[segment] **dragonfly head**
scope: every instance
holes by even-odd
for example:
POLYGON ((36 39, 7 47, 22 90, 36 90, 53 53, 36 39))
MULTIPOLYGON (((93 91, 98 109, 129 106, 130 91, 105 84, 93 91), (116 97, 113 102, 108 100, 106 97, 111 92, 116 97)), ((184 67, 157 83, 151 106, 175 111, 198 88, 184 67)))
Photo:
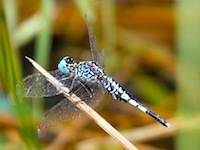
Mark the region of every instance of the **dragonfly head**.
POLYGON ((64 74, 68 74, 70 72, 70 68, 69 70, 70 66, 71 65, 75 63, 73 59, 71 57, 67 56, 65 57, 60 61, 58 65, 58 69, 64 74))

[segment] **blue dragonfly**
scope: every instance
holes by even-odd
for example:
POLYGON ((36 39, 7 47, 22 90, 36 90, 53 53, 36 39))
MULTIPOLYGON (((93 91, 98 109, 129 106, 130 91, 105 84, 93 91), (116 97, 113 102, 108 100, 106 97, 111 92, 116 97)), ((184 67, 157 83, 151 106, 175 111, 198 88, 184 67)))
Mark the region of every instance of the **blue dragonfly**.
MULTIPOLYGON (((102 99, 106 91, 109 94, 115 99, 121 101, 126 102, 136 107, 143 112, 149 115, 166 127, 170 128, 172 126, 170 124, 158 115, 148 108, 141 103, 129 94, 117 81, 112 78, 107 76, 104 71, 104 57, 103 53, 99 50, 92 28, 87 18, 86 17, 86 22, 88 30, 89 36, 90 47, 92 55, 93 60, 87 61, 75 62, 71 57, 67 56, 62 59, 58 65, 58 70, 50 71, 49 73, 59 80, 62 84, 70 89, 70 91, 74 93, 83 100, 90 106, 94 109, 102 99)), ((43 97, 49 97, 62 94, 60 90, 55 87, 40 73, 29 75, 21 82, 17 85, 17 89, 18 95, 26 97, 34 98, 43 97)), ((69 121, 81 116, 82 112, 72 103, 67 99, 65 98, 49 109, 46 113, 40 123, 38 129, 41 131, 61 123, 69 121)))

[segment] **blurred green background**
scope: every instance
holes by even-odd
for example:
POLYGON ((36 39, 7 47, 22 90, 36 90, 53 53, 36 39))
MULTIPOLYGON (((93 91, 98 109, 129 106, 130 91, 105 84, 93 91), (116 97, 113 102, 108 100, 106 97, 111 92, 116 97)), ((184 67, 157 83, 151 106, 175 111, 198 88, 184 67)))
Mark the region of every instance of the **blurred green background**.
POLYGON ((195 150, 200 149, 200 72, 200 13, 199 6, 200 2, 196 0, 186 1, 188 0, 165 0, 161 1, 157 0, 112 0, 108 1, 104 0, 39 0, 1 0, 0 3, 0 149, 9 150, 37 149, 54 150, 75 149, 80 150, 109 149, 123 149, 120 145, 110 138, 105 132, 89 119, 85 117, 50 128, 45 136, 40 139, 37 135, 37 127, 46 110, 52 106, 58 100, 52 99, 38 100, 19 99, 16 95, 15 88, 17 83, 24 77, 29 74, 36 72, 24 56, 28 56, 34 59, 47 70, 55 70, 60 59, 68 54, 76 60, 88 60, 92 58, 89 49, 89 43, 84 14, 87 14, 95 32, 100 48, 105 52, 105 68, 108 75, 113 77, 123 85, 131 94, 163 117, 169 120, 172 125, 172 129, 167 129, 148 116, 131 106, 114 100, 110 96, 106 95, 101 103, 96 109, 103 117, 140 149, 150 150, 155 149, 186 150, 190 149, 195 150))

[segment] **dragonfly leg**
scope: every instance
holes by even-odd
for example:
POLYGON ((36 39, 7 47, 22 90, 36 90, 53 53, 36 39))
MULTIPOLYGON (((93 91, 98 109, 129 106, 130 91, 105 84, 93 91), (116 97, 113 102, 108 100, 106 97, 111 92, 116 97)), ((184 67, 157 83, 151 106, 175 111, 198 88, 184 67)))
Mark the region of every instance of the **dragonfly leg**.
POLYGON ((70 94, 71 92, 72 91, 74 87, 73 87, 76 79, 74 77, 71 84, 69 91, 70 89, 70 94))
POLYGON ((81 88, 85 88, 83 89, 88 93, 89 97, 92 97, 92 90, 94 89, 92 89, 82 82, 78 80, 77 80, 80 84, 77 85, 73 87, 70 91, 70 93, 77 93, 81 88))

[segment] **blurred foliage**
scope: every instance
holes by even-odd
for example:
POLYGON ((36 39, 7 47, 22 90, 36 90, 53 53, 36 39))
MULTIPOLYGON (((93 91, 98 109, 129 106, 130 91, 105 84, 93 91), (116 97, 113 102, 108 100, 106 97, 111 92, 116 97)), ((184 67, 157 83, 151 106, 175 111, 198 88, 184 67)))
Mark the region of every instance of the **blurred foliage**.
MULTIPOLYGON (((53 127, 44 138, 38 139, 36 133, 37 124, 42 117, 43 113, 43 109, 48 109, 42 104, 49 105, 55 101, 55 99, 47 100, 37 100, 32 101, 24 100, 20 103, 13 105, 6 101, 12 99, 10 92, 14 93, 13 99, 18 100, 15 94, 15 86, 21 77, 34 72, 32 66, 25 60, 24 56, 27 55, 33 58, 40 64, 48 70, 52 70, 56 69, 58 61, 65 55, 69 55, 76 60, 86 60, 91 59, 88 36, 84 17, 86 13, 93 26, 100 48, 105 52, 105 68, 108 75, 112 76, 122 84, 131 94, 154 110, 159 114, 165 118, 172 118, 178 105, 177 96, 183 99, 185 93, 192 93, 188 97, 199 97, 193 91, 193 84, 198 83, 198 62, 199 58, 198 51, 198 44, 195 48, 187 46, 194 43, 187 43, 188 39, 195 41, 199 41, 199 36, 193 36, 194 32, 199 35, 194 29, 190 33, 190 28, 195 29, 195 26, 188 27, 187 34, 175 36, 177 30, 179 35, 184 30, 184 26, 176 30, 176 20, 175 2, 170 0, 161 1, 157 0, 127 0, 121 1, 91 0, 83 1, 79 0, 69 1, 61 0, 57 1, 49 0, 30 1, 20 0, 2 0, 0 3, 1 14, 0 31, 0 96, 0 118, 6 118, 0 120, 0 127, 1 131, 0 142, 0 149, 39 149, 41 144, 43 149, 109 149, 120 149, 119 145, 105 143, 105 133, 96 125, 85 117, 59 126, 53 127), (176 75, 176 48, 178 48, 180 56, 190 57, 189 61, 194 59, 194 68, 180 68, 183 70, 197 71, 187 91, 179 91, 181 95, 176 91, 175 79, 176 75), (177 39, 184 39, 183 36, 188 38, 184 41, 179 41, 180 46, 183 42, 183 47, 176 46, 177 39), (185 46, 188 49, 195 49, 195 53, 189 53, 193 51, 181 51, 185 46), (94 139, 88 141, 85 139, 94 139)), ((109 121, 112 125, 121 130, 130 129, 138 130, 146 125, 150 125, 149 130, 143 129, 144 133, 134 135, 140 140, 136 139, 138 148, 145 149, 175 149, 174 139, 178 130, 166 129, 156 122, 156 128, 150 127, 155 121, 148 116, 140 112, 127 104, 115 101, 109 96, 105 96, 97 111, 109 121), (151 138, 140 138, 145 135, 152 135, 151 138), (156 133, 160 133, 160 136, 153 136, 156 133), (157 131, 151 132, 151 128, 157 131)), ((177 78, 179 89, 189 82, 190 74, 186 77, 181 75, 183 73, 179 70, 177 78)), ((188 103, 187 99, 185 103, 180 100, 180 108, 184 113, 188 103)), ((198 110, 199 109, 195 100, 190 107, 193 111, 194 104, 198 110)), ((178 139, 176 144, 181 145, 183 141, 178 139)), ((195 86, 195 91, 199 90, 199 86, 195 86)), ((192 131, 188 136, 193 136, 192 131)))
POLYGON ((178 0, 177 3, 177 10, 178 20, 177 27, 178 25, 177 32, 177 38, 178 60, 179 60, 178 67, 177 82, 178 88, 178 92, 180 99, 178 107, 178 111, 180 118, 180 130, 177 136, 177 150, 183 150, 192 149, 196 150, 200 148, 199 142, 200 140, 200 95, 199 91, 200 87, 200 66, 199 68, 200 60, 200 45, 199 41, 200 37, 200 32, 199 28, 200 24, 200 15, 195 15, 200 13, 198 6, 200 3, 196 1, 189 2, 185 0, 182 1, 178 0))
MULTIPOLYGON (((2 85, 1 87, 5 90, 3 91, 8 93, 8 99, 13 99, 9 101, 12 101, 14 105, 9 107, 9 106, 2 97, 1 100, 1 104, 3 104, 10 109, 7 110, 14 110, 9 112, 15 117, 18 130, 18 131, 21 135, 21 139, 22 138, 24 142, 23 146, 22 144, 15 145, 14 143, 9 144, 11 148, 22 149, 39 149, 40 145, 39 146, 39 141, 37 137, 36 131, 34 130, 33 121, 31 117, 31 110, 26 101, 22 101, 20 104, 20 99, 18 99, 18 97, 16 93, 16 85, 19 81, 21 78, 21 66, 18 52, 13 44, 11 34, 15 27, 13 24, 15 24, 16 23, 10 20, 15 20, 12 15, 16 12, 10 12, 7 10, 10 9, 11 11, 13 6, 15 6, 13 2, 11 1, 7 1, 4 5, 4 11, 1 6, 0 31, 0 49, 1 47, 0 54, 1 58, 0 59, 1 81, 2 85), (11 4, 9 9, 8 5, 11 4), (8 25, 11 23, 12 25, 8 25), (6 14, 3 13, 6 12, 6 14), (7 22, 8 26, 6 24, 7 22)), ((6 146, 4 147, 3 145, 2 149, 8 148, 8 143, 10 142, 6 142, 3 140, 5 142, 1 143, 6 146)), ((4 131, 2 131, 2 135, 9 133, 4 131)), ((4 120, 7 120, 6 116, 4 120)), ((16 10, 14 9, 12 10, 14 11, 16 10)))

